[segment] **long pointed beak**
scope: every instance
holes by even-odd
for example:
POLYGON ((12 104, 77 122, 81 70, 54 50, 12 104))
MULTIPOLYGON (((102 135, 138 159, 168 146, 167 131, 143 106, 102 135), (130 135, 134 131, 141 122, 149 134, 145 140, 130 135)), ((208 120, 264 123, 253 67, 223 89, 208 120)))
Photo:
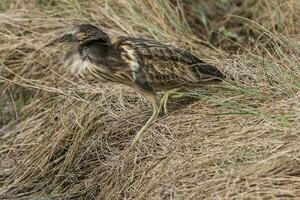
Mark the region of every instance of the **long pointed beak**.
POLYGON ((46 47, 52 46, 60 42, 60 38, 58 38, 45 45, 43 46, 46 47))
POLYGON ((45 47, 47 47, 55 45, 58 43, 59 43, 75 42, 76 41, 73 36, 72 34, 68 33, 63 35, 62 36, 55 39, 49 43, 44 46, 45 47))

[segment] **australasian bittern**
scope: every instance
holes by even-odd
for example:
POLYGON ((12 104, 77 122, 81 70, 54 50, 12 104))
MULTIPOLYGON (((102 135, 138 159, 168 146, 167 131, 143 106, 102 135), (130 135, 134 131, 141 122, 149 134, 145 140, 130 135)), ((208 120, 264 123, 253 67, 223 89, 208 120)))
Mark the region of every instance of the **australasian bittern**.
POLYGON ((74 50, 66 54, 65 58, 72 72, 81 76, 90 75, 95 79, 103 82, 113 82, 126 85, 135 89, 151 103, 153 108, 153 112, 151 117, 134 138, 132 144, 136 142, 144 131, 149 127, 158 114, 160 109, 156 100, 156 93, 186 86, 191 86, 200 85, 204 83, 219 81, 223 79, 223 74, 216 68, 202 61, 187 51, 167 45, 151 40, 141 38, 127 37, 122 36, 111 38, 103 31, 99 28, 90 24, 75 25, 70 31, 46 45, 49 46, 59 43, 73 43, 77 45, 74 50))

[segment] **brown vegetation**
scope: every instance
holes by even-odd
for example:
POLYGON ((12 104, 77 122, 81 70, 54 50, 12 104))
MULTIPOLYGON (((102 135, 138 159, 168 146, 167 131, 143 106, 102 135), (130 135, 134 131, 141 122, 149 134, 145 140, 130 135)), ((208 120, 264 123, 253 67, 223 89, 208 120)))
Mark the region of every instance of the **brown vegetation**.
POLYGON ((215 0, 206 1, 194 0, 172 1, 150 0, 111 0, 71 1, 57 0, 46 1, 40 0, 5 0, 0 3, 0 199, 30 199, 34 198, 65 199, 218 199, 300 199, 300 193, 300 47, 300 4, 298 0, 215 0), (149 117, 151 110, 144 99, 127 87, 97 83, 87 83, 69 75, 61 63, 63 48, 45 49, 40 47, 73 24, 80 22, 89 22, 102 27, 112 35, 133 35, 151 38, 187 49, 217 67, 229 77, 227 81, 218 86, 195 89, 182 98, 169 100, 169 115, 160 116, 133 149, 127 150, 132 138, 149 117))

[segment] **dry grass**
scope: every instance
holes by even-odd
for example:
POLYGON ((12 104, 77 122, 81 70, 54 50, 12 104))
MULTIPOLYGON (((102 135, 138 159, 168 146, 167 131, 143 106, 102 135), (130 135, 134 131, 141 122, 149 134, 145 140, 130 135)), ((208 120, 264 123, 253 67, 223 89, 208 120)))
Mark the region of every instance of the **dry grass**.
POLYGON ((182 1, 138 0, 103 1, 55 0, 50 1, 34 0, 14 0, 0 2, 0 104, 0 199, 9 199, 182 199, 299 199, 300 195, 300 122, 300 23, 300 6, 298 0, 254 0, 240 1, 236 0, 202 1, 192 0, 182 1), (151 110, 145 101, 137 94, 126 87, 85 82, 70 76, 60 63, 63 49, 42 49, 41 46, 71 25, 80 22, 89 22, 104 27, 110 34, 119 35, 126 34, 147 37, 188 49, 216 66, 235 81, 228 81, 217 87, 201 88, 186 94, 186 98, 172 100, 169 104, 169 114, 158 118, 155 123, 133 149, 126 151, 134 135, 149 117, 151 110))

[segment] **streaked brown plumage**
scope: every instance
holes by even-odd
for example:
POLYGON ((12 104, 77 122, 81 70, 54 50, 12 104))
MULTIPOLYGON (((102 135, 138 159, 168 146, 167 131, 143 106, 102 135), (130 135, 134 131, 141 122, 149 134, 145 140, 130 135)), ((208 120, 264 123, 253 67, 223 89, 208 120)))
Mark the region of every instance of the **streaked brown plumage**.
POLYGON ((157 116, 158 112, 158 108, 155 97, 157 92, 185 86, 191 86, 200 85, 205 82, 218 81, 223 79, 223 74, 216 68, 202 61, 187 51, 154 41, 140 38, 124 37, 111 38, 99 28, 89 24, 83 24, 74 27, 71 31, 51 42, 48 46, 52 45, 59 42, 69 42, 78 44, 78 46, 74 51, 70 52, 66 55, 66 62, 70 67, 72 72, 81 76, 92 75, 94 79, 107 82, 113 82, 126 85, 135 89, 150 101, 153 106, 153 114, 146 124, 135 137, 134 142, 138 139, 141 134, 157 116))

